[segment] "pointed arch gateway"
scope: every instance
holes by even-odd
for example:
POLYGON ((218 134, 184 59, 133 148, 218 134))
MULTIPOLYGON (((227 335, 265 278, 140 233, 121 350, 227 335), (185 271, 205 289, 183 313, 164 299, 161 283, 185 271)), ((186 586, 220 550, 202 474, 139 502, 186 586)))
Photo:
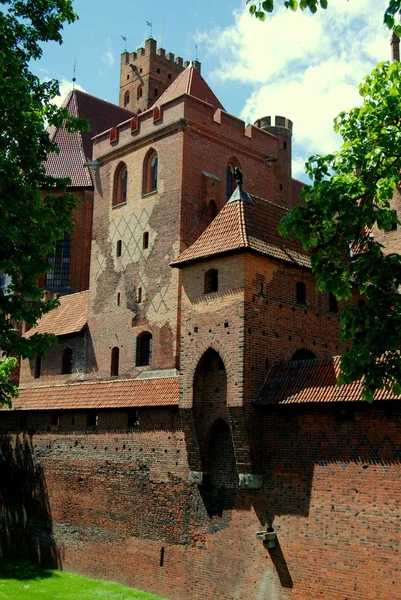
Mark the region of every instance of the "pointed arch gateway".
POLYGON ((224 363, 217 351, 212 348, 208 348, 199 361, 193 378, 193 404, 194 416, 204 477, 202 482, 218 488, 223 487, 233 489, 238 487, 238 477, 232 436, 229 424, 229 415, 227 405, 227 377, 224 363))

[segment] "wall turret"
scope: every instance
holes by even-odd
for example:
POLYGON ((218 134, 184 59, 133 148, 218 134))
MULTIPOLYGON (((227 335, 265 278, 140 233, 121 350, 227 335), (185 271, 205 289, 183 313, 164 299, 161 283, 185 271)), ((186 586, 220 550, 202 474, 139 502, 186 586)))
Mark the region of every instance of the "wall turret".
POLYGON ((267 116, 259 119, 254 123, 255 126, 274 135, 278 140, 276 161, 271 163, 274 169, 275 178, 275 201, 285 206, 292 207, 292 132, 293 124, 291 120, 281 116, 274 117, 274 124, 272 116, 267 116))

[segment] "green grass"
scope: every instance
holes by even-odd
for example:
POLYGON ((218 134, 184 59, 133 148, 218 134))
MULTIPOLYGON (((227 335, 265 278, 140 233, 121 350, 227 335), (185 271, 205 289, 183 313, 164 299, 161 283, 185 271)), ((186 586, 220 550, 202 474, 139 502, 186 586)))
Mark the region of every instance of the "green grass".
POLYGON ((95 580, 61 571, 44 569, 31 563, 20 561, 10 561, 0 558, 0 599, 15 600, 25 600, 29 599, 42 600, 164 600, 157 596, 109 582, 95 580))

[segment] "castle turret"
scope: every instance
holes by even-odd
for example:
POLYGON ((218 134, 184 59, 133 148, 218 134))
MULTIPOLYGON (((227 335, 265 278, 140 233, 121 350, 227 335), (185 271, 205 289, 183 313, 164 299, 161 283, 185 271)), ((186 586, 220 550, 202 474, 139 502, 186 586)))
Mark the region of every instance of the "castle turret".
MULTIPOLYGON (((275 171, 275 201, 290 208, 292 204, 292 130, 293 124, 291 120, 281 116, 276 116, 272 125, 272 116, 266 116, 256 121, 254 125, 259 128, 274 135, 278 140, 277 153, 276 160, 270 161, 275 171)), ((269 164, 269 157, 266 157, 266 163, 269 164)))
MULTIPOLYGON (((137 113, 146 110, 151 107, 158 98, 184 69, 188 62, 183 63, 182 57, 175 57, 173 53, 166 53, 162 47, 157 50, 157 41, 150 37, 145 43, 145 48, 141 47, 135 52, 123 52, 121 56, 120 73, 120 85, 119 102, 120 106, 137 113)), ((197 61, 196 68, 200 72, 201 64, 197 61)))

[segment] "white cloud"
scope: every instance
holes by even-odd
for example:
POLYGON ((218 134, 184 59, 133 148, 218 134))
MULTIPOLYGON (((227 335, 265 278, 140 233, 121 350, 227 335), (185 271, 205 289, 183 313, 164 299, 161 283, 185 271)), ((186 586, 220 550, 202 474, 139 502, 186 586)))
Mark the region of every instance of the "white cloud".
POLYGON ((98 69, 98 73, 102 76, 106 75, 113 67, 115 62, 115 59, 113 51, 110 40, 107 40, 106 44, 106 48, 105 52, 101 55, 101 61, 104 67, 98 69))
POLYGON ((211 79, 220 82, 228 81, 250 87, 251 91, 241 111, 241 118, 252 122, 265 115, 283 115, 294 121, 294 177, 302 174, 304 161, 312 154, 329 152, 337 148, 342 140, 333 133, 333 118, 341 111, 359 104, 358 85, 364 75, 370 72, 376 63, 390 58, 390 33, 382 24, 382 17, 388 0, 339 0, 330 3, 327 11, 320 10, 314 15, 299 12, 295 13, 280 8, 263 23, 251 18, 246 8, 234 13, 234 24, 224 29, 216 29, 210 32, 197 32, 196 37, 204 43, 208 53, 217 58, 217 65, 211 74, 211 79))
POLYGON ((68 94, 74 87, 78 90, 85 91, 83 87, 76 83, 75 82, 75 87, 73 82, 63 78, 59 84, 59 92, 60 92, 58 96, 54 98, 53 103, 60 107, 66 98, 68 94))

